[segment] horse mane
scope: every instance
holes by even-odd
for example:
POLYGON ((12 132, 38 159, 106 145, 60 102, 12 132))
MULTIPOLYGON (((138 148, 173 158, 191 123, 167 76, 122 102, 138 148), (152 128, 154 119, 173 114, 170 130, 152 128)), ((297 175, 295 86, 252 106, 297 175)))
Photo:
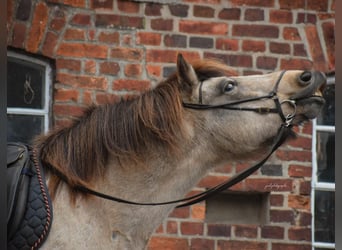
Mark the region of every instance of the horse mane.
MULTIPOLYGON (((117 103, 97 106, 92 106, 85 110, 84 114, 73 122, 70 126, 53 130, 49 134, 36 137, 35 146, 39 151, 42 162, 51 171, 57 173, 50 176, 49 188, 53 198, 62 179, 66 181, 71 188, 80 185, 87 186, 91 185, 91 181, 104 175, 109 156, 116 156, 120 162, 129 161, 141 162, 147 150, 163 149, 167 152, 176 152, 178 143, 186 136, 185 129, 183 125, 182 84, 178 82, 176 73, 160 83, 157 87, 129 100, 123 100, 117 103)), ((192 64, 198 77, 202 81, 211 77, 226 75, 235 75, 236 73, 225 65, 212 61, 202 61, 192 64)))

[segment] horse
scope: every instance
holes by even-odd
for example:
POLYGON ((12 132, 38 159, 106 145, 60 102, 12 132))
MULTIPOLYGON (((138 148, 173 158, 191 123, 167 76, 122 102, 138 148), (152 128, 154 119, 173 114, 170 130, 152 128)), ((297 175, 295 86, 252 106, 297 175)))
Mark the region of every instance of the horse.
POLYGON ((34 143, 44 168, 53 205, 53 221, 49 235, 41 249, 146 249, 151 235, 178 204, 166 202, 181 199, 211 170, 228 164, 234 161, 245 161, 266 154, 272 149, 281 127, 291 128, 316 117, 324 103, 322 93, 326 80, 322 72, 294 70, 280 71, 259 75, 237 76, 232 68, 218 61, 206 59, 190 63, 178 53, 175 72, 152 89, 135 97, 118 102, 89 107, 84 113, 69 126, 52 130, 48 133, 37 138, 34 143), (92 190, 143 205, 115 202, 90 194, 83 190, 92 190), (149 206, 145 203, 162 205, 149 206))

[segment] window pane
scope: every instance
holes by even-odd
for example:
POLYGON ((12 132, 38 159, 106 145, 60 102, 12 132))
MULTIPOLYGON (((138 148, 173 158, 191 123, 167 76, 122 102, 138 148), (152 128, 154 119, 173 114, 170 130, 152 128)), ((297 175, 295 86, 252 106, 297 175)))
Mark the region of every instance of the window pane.
POLYGON ((315 242, 322 242, 335 243, 335 193, 327 191, 318 191, 318 189, 315 193, 315 242))
POLYGON ((330 132, 319 132, 318 130, 317 135, 317 180, 320 182, 330 182, 334 183, 335 181, 335 134, 330 132))
POLYGON ((7 141, 17 142, 18 141, 28 143, 30 143, 34 136, 40 134, 43 130, 44 132, 44 117, 42 116, 24 115, 18 115, 8 114, 7 117, 7 141))
POLYGON ((42 93, 44 93, 45 79, 45 69, 43 66, 29 62, 16 58, 8 57, 7 66, 7 107, 25 108, 29 108, 44 109, 44 97, 42 93))
POLYGON ((323 95, 325 99, 326 102, 323 108, 321 113, 317 118, 317 124, 320 125, 327 125, 334 126, 335 124, 335 84, 329 84, 331 85, 327 85, 323 93, 323 95))

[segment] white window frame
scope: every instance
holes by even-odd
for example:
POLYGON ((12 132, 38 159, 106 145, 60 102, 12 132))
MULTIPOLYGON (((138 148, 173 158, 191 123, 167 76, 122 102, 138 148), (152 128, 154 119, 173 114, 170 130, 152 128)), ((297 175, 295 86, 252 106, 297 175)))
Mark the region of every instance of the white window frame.
POLYGON ((45 88, 44 97, 44 101, 43 108, 39 109, 25 108, 19 108, 7 107, 7 114, 24 115, 38 115, 44 117, 44 130, 40 132, 46 132, 49 130, 50 120, 50 107, 51 102, 52 74, 52 70, 51 66, 46 61, 40 60, 36 58, 21 54, 11 51, 7 51, 7 57, 10 57, 22 60, 27 62, 36 64, 45 67, 45 88))
MULTIPOLYGON (((314 119, 313 122, 312 145, 312 171, 311 194, 311 206, 312 216, 311 220, 312 240, 312 250, 315 250, 315 248, 321 248, 325 249, 334 250, 336 246, 335 247, 335 243, 319 242, 315 241, 315 195, 316 191, 328 191, 335 192, 335 183, 319 182, 317 178, 317 172, 318 168, 317 163, 317 153, 316 149, 317 143, 317 132, 328 132, 335 133, 335 126, 322 125, 318 125, 316 119, 314 119)), ((335 76, 331 77, 328 77, 327 82, 329 84, 335 84, 335 76)))

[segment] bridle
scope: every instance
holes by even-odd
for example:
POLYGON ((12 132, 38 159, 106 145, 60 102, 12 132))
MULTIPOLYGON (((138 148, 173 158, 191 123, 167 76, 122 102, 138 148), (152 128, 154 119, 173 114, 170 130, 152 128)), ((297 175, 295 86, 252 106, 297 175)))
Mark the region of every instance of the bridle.
MULTIPOLYGON (((175 207, 182 207, 189 206, 207 199, 212 196, 225 190, 236 184, 246 178, 253 173, 263 165, 277 148, 288 138, 288 136, 293 134, 292 129, 292 121, 296 113, 296 104, 294 100, 287 100, 280 102, 280 101, 277 95, 278 87, 286 71, 282 71, 272 91, 267 95, 236 101, 218 105, 211 105, 203 104, 201 99, 198 104, 196 103, 182 103, 185 108, 198 110, 219 109, 223 109, 245 111, 253 111, 261 114, 278 113, 283 121, 279 129, 273 146, 268 154, 261 161, 254 165, 235 175, 228 180, 218 185, 196 195, 195 195, 181 199, 163 202, 147 203, 136 202, 127 200, 101 193, 81 185, 73 187, 76 190, 88 194, 94 195, 104 199, 132 205, 151 206, 157 206, 179 203, 183 203, 175 207), (273 99, 275 103, 275 108, 261 107, 254 108, 242 107, 238 107, 235 105, 254 101, 261 100, 264 99, 273 99), (280 105, 287 103, 293 108, 293 112, 285 116, 280 105)), ((60 175, 58 176, 68 183, 66 176, 51 166, 54 173, 60 175)), ((200 99, 202 95, 202 88, 200 85, 199 92, 200 99)))

